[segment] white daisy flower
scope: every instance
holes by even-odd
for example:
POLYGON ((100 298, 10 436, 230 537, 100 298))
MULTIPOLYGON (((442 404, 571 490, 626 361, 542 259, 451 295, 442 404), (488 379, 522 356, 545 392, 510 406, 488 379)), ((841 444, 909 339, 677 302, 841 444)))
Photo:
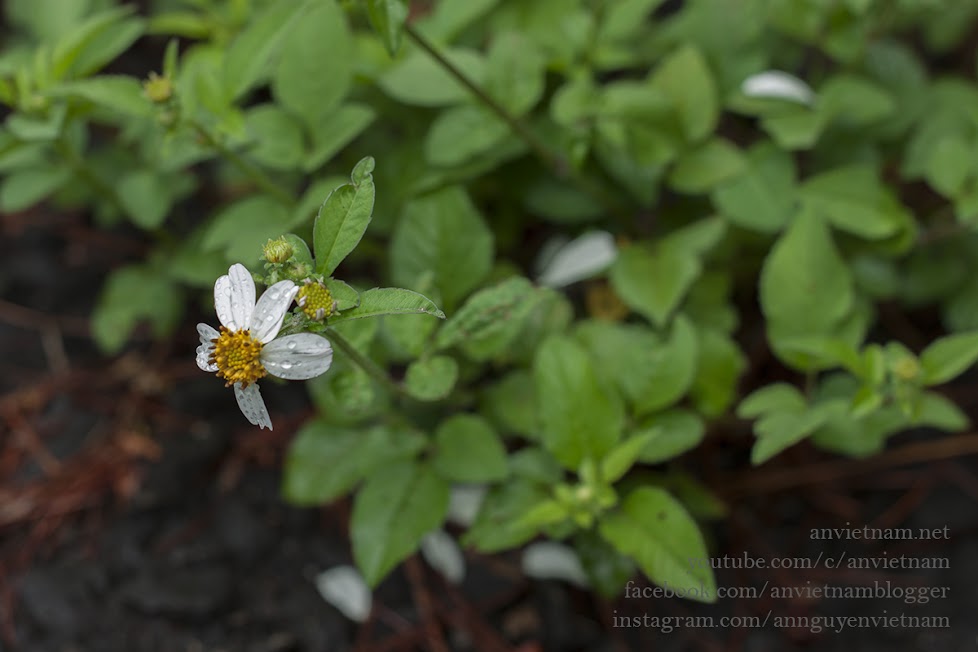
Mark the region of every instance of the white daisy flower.
POLYGON ((322 374, 330 367, 333 349, 325 338, 311 333, 300 333, 276 338, 282 325, 284 317, 298 290, 292 280, 281 281, 268 288, 257 301, 255 284, 248 270, 240 263, 230 266, 228 274, 218 278, 214 288, 215 308, 222 327, 218 330, 200 322, 197 327, 201 343, 196 350, 196 362, 203 371, 213 372, 226 381, 226 386, 232 386, 241 411, 251 424, 272 429, 271 421, 257 385, 257 380, 269 374, 288 380, 306 380, 322 374))

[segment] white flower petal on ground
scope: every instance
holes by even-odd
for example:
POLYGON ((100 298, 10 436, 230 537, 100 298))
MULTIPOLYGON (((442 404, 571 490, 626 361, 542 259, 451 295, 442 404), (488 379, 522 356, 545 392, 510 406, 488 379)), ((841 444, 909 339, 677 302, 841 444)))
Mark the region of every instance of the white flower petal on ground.
POLYGON ((465 574, 465 564, 464 557, 458 545, 452 537, 443 530, 435 530, 424 536, 421 541, 420 548, 422 555, 429 565, 436 569, 449 581, 455 584, 459 584, 463 581, 465 574))
POLYGON ((258 425, 261 429, 266 427, 270 430, 273 430, 271 422, 264 402, 262 398, 257 384, 249 384, 246 388, 242 388, 240 383, 234 384, 234 391, 239 407, 244 415, 252 425, 258 425))
POLYGON ((461 526, 468 527, 475 521, 488 489, 486 485, 455 485, 451 489, 447 519, 461 526))
POLYGON ((332 568, 317 575, 315 582, 317 590, 322 598, 337 609, 352 621, 362 623, 366 621, 372 608, 372 595, 370 590, 359 571, 351 566, 346 565, 332 568))
POLYGON ((333 354, 331 345, 326 338, 310 333, 299 333, 275 339, 264 346, 261 355, 261 362, 269 373, 280 378, 291 380, 306 380, 320 375, 329 369, 333 354))
POLYGON ((529 545, 523 552, 521 563, 522 569, 526 575, 537 579, 554 579, 567 581, 584 588, 588 588, 589 582, 586 574, 575 551, 567 546, 552 542, 539 542, 529 545))
POLYGON ((542 285, 555 288, 562 287, 590 277, 608 268, 614 261, 618 253, 614 238, 610 233, 603 231, 595 231, 585 234, 559 247, 551 253, 549 260, 537 280, 542 285))
POLYGON ((256 289, 254 281, 249 271, 242 264, 234 264, 229 269, 228 275, 230 280, 231 293, 230 298, 230 309, 232 318, 238 329, 247 328, 251 321, 256 303, 256 289))
POLYGON ((767 99, 777 99, 796 102, 804 104, 812 104, 816 98, 815 93, 809 85, 802 80, 786 72, 775 70, 769 70, 751 76, 743 81, 741 87, 741 92, 748 97, 767 99))
POLYGON ((255 308, 249 325, 242 326, 250 329, 252 337, 264 344, 273 340, 280 330, 284 317, 298 290, 294 283, 288 279, 277 283, 268 288, 259 299, 255 308))

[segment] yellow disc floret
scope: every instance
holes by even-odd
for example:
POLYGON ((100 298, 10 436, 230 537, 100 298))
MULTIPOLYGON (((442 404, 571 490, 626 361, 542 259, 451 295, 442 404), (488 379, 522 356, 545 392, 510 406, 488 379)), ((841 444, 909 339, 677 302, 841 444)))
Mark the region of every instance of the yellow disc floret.
POLYGON ((226 387, 240 382, 243 388, 267 375, 267 371, 262 364, 259 357, 263 346, 261 342, 252 337, 249 330, 242 330, 232 331, 221 325, 219 336, 212 340, 214 347, 209 362, 218 366, 217 376, 226 380, 226 387))
POLYGON ((296 302, 305 314, 311 319, 320 321, 329 316, 335 311, 335 303, 328 288, 320 282, 307 279, 296 295, 296 302))

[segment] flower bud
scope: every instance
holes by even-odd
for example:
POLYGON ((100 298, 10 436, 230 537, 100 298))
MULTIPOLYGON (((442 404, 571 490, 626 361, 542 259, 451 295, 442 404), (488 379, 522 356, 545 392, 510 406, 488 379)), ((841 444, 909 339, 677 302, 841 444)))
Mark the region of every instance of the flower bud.
POLYGON ((274 240, 269 239, 263 247, 263 257, 267 262, 279 264, 287 262, 294 255, 294 247, 284 238, 279 238, 274 240))
POLYGON ((167 76, 161 76, 151 71, 148 79, 143 82, 143 91, 145 96, 154 103, 161 104, 168 102, 173 97, 174 87, 172 80, 167 76))

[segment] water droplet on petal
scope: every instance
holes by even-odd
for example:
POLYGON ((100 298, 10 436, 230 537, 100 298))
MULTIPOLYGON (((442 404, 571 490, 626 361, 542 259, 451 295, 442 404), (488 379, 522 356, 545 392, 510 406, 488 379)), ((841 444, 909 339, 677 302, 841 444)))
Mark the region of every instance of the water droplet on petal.
POLYGON ((289 341, 287 345, 287 349, 294 350, 297 346, 295 341, 289 341))
POLYGON ((232 294, 232 290, 231 286, 228 284, 224 286, 223 291, 225 295, 226 296, 230 297, 232 294))
POLYGON ((287 361, 283 361, 279 364, 281 368, 286 370, 290 369, 293 366, 291 362, 287 361))

